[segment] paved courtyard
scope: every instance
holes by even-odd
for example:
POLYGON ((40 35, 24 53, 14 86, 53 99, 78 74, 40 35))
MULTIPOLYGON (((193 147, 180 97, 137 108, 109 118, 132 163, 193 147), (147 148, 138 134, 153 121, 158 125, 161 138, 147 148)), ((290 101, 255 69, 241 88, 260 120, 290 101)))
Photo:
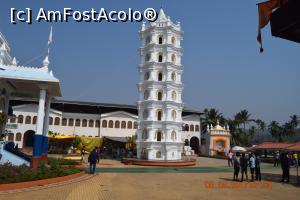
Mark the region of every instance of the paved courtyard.
POLYGON ((294 168, 291 170, 293 177, 290 184, 285 184, 279 183, 280 179, 280 168, 274 168, 266 164, 263 167, 263 182, 249 182, 232 182, 232 174, 230 170, 222 173, 222 169, 226 169, 226 161, 222 160, 206 158, 198 158, 199 165, 195 167, 196 171, 192 171, 182 172, 175 169, 170 171, 166 168, 160 169, 152 168, 148 171, 142 167, 125 166, 128 171, 100 172, 110 167, 117 169, 123 164, 115 161, 103 160, 98 171, 101 171, 95 175, 86 175, 75 180, 51 186, 41 186, 37 188, 24 189, 16 191, 10 194, 5 194, 5 192, 0 192, 0 199, 10 200, 25 199, 35 200, 44 199, 54 200, 93 199, 128 199, 135 200, 160 199, 164 200, 173 199, 239 199, 289 199, 289 200, 298 199, 300 195, 300 187, 295 184, 295 172, 294 168), (220 169, 220 172, 209 172, 199 169, 208 169, 211 167, 215 169, 220 169), (140 173, 135 173, 129 170, 141 170, 140 173))

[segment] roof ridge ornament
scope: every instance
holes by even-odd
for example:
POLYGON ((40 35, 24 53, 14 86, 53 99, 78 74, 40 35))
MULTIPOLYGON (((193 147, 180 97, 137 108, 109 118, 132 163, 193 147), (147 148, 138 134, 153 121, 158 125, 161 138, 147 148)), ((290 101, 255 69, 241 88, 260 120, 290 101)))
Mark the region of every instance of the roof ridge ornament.
POLYGON ((12 65, 17 66, 17 62, 18 63, 16 59, 16 57, 14 57, 12 61, 12 65))
POLYGON ((7 51, 7 49, 5 43, 3 42, 0 48, 0 50, 7 51))

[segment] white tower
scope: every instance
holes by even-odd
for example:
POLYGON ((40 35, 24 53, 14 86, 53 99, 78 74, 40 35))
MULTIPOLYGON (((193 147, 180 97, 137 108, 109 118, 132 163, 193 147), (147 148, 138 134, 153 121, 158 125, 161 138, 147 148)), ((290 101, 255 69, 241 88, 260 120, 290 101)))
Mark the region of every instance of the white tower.
POLYGON ((158 17, 156 21, 148 24, 143 23, 140 33, 140 37, 142 42, 142 47, 140 48, 141 64, 139 65, 140 81, 138 85, 139 95, 138 107, 139 115, 139 124, 137 132, 137 156, 140 159, 155 160, 180 160, 183 147, 183 143, 181 139, 182 125, 182 114, 183 104, 181 98, 183 88, 181 80, 182 71, 183 67, 181 63, 182 50, 180 44, 182 37, 182 33, 180 23, 174 24, 161 8, 158 17))

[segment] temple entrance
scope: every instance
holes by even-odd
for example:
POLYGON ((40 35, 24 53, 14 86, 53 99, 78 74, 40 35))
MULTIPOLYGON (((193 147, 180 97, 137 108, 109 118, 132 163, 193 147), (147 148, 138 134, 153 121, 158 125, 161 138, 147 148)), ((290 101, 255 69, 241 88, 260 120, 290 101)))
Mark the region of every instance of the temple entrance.
POLYGON ((195 153, 198 154, 199 152, 199 139, 196 137, 192 137, 190 140, 190 146, 195 153))
POLYGON ((34 144, 34 139, 35 131, 29 130, 24 133, 23 142, 23 148, 30 147, 32 148, 34 144))

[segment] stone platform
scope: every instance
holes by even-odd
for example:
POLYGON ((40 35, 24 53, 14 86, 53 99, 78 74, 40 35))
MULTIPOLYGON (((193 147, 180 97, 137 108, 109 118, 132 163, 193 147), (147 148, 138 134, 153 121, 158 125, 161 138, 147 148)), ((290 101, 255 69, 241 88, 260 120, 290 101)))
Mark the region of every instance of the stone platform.
POLYGON ((161 160, 163 161, 155 160, 146 160, 130 158, 123 158, 121 162, 127 165, 134 165, 151 166, 155 166, 168 167, 185 166, 192 166, 196 165, 196 160, 194 159, 177 160, 173 161, 169 161, 161 160))

